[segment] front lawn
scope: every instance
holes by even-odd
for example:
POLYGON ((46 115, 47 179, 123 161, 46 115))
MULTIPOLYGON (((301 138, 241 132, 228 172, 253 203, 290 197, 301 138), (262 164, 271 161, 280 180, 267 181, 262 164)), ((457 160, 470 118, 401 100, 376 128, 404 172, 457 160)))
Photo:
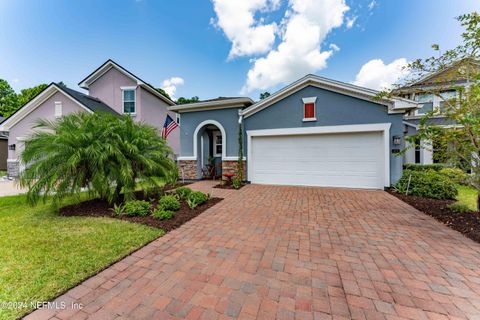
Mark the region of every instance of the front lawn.
MULTIPOLYGON (((63 217, 58 215, 50 205, 40 204, 33 208, 26 204, 25 196, 0 197, 0 302, 16 302, 47 301, 102 269, 108 265, 163 234, 162 230, 128 222, 109 218, 75 217, 63 217)), ((30 309, 5 309, 0 308, 0 319, 9 319, 18 317, 26 313, 30 309)))
POLYGON ((457 185, 458 194, 457 198, 458 202, 467 205, 472 211, 476 211, 477 209, 477 191, 471 187, 467 186, 457 185))

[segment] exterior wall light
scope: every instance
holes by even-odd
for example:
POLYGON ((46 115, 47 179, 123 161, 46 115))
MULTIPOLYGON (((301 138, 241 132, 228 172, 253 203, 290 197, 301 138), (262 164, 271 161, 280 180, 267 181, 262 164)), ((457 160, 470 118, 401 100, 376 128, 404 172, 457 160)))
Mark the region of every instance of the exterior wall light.
POLYGON ((393 145, 400 145, 402 140, 401 136, 393 136, 393 145))

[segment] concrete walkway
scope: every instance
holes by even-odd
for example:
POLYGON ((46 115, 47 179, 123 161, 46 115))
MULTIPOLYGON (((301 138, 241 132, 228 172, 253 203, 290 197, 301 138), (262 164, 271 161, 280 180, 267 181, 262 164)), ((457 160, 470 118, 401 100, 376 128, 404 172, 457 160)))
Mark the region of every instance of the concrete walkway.
POLYGON ((8 180, 10 181, 0 181, 0 197, 3 196, 7 196, 16 195, 27 192, 27 190, 25 189, 20 188, 17 181, 12 181, 8 180))
MULTIPOLYGON (((223 201, 176 230, 155 241, 63 295, 55 301, 80 303, 84 308, 60 310, 43 309, 31 314, 28 319, 330 319, 480 319, 480 245, 466 238, 383 191, 377 191, 249 185, 238 191, 215 190, 215 194, 225 197, 223 201)), ((192 187, 205 191, 212 191, 210 182, 201 182, 192 187)))

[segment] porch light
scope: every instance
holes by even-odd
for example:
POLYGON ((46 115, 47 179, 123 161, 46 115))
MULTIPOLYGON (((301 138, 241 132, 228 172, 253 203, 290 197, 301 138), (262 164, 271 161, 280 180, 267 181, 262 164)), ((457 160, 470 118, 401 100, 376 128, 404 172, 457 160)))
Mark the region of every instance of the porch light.
POLYGON ((402 140, 401 136, 393 136, 393 145, 399 145, 401 144, 401 140, 402 140))
POLYGON ((14 151, 16 149, 16 145, 14 144, 12 144, 8 146, 8 149, 12 151, 14 151))

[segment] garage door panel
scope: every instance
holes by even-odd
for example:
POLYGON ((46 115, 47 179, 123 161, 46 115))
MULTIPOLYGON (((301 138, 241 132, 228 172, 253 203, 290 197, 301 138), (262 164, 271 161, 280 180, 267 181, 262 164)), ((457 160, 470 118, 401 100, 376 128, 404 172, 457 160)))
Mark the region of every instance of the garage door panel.
POLYGON ((252 168, 250 180, 255 183, 299 185, 369 188, 381 188, 383 184, 383 170, 382 137, 381 133, 357 133, 355 134, 326 134, 262 137, 253 137, 251 148, 252 155, 250 164, 252 168))

